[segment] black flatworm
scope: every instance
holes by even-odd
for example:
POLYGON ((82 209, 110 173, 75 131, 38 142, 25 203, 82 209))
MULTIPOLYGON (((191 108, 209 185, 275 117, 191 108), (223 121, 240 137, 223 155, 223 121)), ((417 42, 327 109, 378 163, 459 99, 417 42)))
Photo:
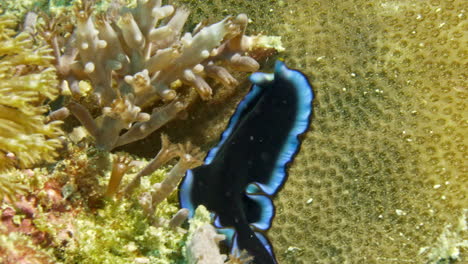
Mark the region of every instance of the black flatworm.
POLYGON ((204 205, 214 213, 215 225, 219 231, 227 236, 227 242, 233 252, 246 249, 250 255, 254 256, 254 263, 259 264, 276 263, 272 247, 263 232, 269 229, 274 215, 274 206, 271 198, 279 189, 287 179, 286 166, 292 160, 298 150, 300 142, 298 137, 309 127, 313 95, 312 88, 305 75, 295 70, 288 69, 283 62, 277 61, 274 74, 255 73, 250 76, 250 81, 254 84, 251 90, 239 104, 218 144, 208 152, 203 165, 188 171, 179 188, 179 199, 181 207, 189 209, 191 218, 197 205, 204 205))

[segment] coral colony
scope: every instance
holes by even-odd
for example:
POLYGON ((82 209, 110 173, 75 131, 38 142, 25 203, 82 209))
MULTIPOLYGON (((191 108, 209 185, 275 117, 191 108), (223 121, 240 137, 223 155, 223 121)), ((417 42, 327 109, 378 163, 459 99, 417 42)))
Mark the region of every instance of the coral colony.
POLYGON ((104 14, 94 11, 97 4, 91 1, 76 1, 73 7, 55 7, 47 12, 30 12, 25 15, 0 14, 0 96, 10 99, 0 101, 0 196, 2 200, 0 230, 0 263, 174 263, 182 261, 190 263, 249 263, 254 256, 248 251, 234 252, 229 258, 221 253, 217 244, 226 237, 217 233, 211 223, 210 213, 202 206, 178 209, 174 191, 187 170, 201 165, 202 151, 189 143, 173 144, 162 134, 162 147, 154 159, 148 162, 125 153, 109 153, 115 148, 144 138, 174 119, 198 97, 208 101, 213 94, 212 85, 218 83, 225 87, 234 87, 239 84, 229 71, 254 72, 260 67, 251 54, 271 54, 282 49, 276 37, 244 35, 249 18, 243 14, 209 25, 198 24, 191 33, 182 31, 190 13, 186 8, 166 5, 157 0, 139 0, 132 9, 112 1, 104 14), (60 127, 71 113, 80 122, 91 139, 74 131, 66 134, 60 127), (177 163, 164 171, 161 167, 175 158, 177 163), (51 100, 57 109, 46 115, 51 100), (189 229, 183 226, 190 214, 189 229), (19 23, 21 33, 14 31, 19 23), (51 163, 56 156, 61 158, 55 163, 51 163), (150 109, 150 114, 141 109, 150 109))
POLYGON ((12 198, 18 190, 14 185, 10 185, 8 175, 4 173, 15 167, 30 168, 39 160, 52 162, 57 155, 55 150, 61 146, 59 138, 64 133, 60 130, 62 122, 48 118, 44 115, 49 109, 42 104, 46 101, 55 99, 58 94, 55 72, 52 66, 53 58, 50 54, 50 50, 44 45, 35 47, 28 34, 22 33, 16 36, 14 28, 16 24, 15 17, 3 14, 0 18, 0 144, 0 200, 5 195, 12 198))
POLYGON ((200 25, 191 33, 183 33, 182 29, 190 12, 183 8, 175 8, 171 5, 161 6, 161 1, 139 1, 134 9, 123 9, 122 14, 94 16, 88 6, 78 12, 77 25, 73 35, 65 47, 58 47, 58 36, 51 31, 44 30, 57 56, 56 68, 60 76, 75 94, 80 94, 78 80, 89 80, 102 111, 102 115, 94 119, 84 106, 76 102, 69 103, 69 108, 96 141, 98 147, 109 150, 144 138, 176 117, 179 112, 185 109, 193 98, 178 95, 174 88, 183 84, 194 88, 202 99, 209 100, 212 94, 212 89, 205 79, 213 79, 228 87, 236 86, 238 82, 226 68, 246 72, 255 72, 259 67, 258 62, 244 53, 255 48, 257 38, 244 35, 248 20, 247 16, 242 14, 234 18, 230 17, 212 25, 204 27, 200 25), (162 100, 163 106, 153 109, 151 114, 141 112, 141 107, 145 107, 162 100))

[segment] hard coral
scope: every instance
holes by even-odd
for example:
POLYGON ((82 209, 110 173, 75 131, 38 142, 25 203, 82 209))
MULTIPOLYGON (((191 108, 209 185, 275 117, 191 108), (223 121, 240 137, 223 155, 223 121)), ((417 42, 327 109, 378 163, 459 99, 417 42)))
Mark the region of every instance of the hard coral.
MULTIPOLYGON (((284 35, 288 48, 285 55, 289 61, 311 76, 316 93, 314 116, 309 133, 305 136, 301 150, 290 168, 288 180, 276 200, 276 215, 269 235, 280 263, 427 263, 436 259, 431 250, 421 251, 427 247, 444 247, 438 240, 445 232, 445 226, 455 226, 468 204, 468 188, 466 160, 467 150, 466 80, 467 36, 466 1, 426 1, 300 0, 286 3, 287 11, 280 14, 285 20, 284 25, 272 21, 271 25, 284 35)), ((459 263, 465 263, 467 250, 459 243, 459 263)), ((467 239, 467 233, 459 233, 460 242, 467 239)))
MULTIPOLYGON (((71 111, 87 129, 96 140, 97 146, 107 150, 144 138, 174 118, 194 99, 194 95, 189 93, 178 93, 173 89, 183 84, 194 88, 202 99, 208 100, 214 92, 205 79, 209 77, 229 87, 237 85, 237 81, 224 66, 240 72, 253 72, 259 68, 258 61, 244 54, 257 45, 261 45, 257 38, 244 35, 248 20, 246 15, 241 14, 235 18, 229 17, 217 23, 205 27, 199 24, 192 33, 183 33, 182 30, 189 14, 189 10, 162 4, 160 0, 138 1, 135 8, 121 8, 121 13, 97 16, 92 13, 89 1, 77 13, 77 25, 73 35, 62 53, 57 41, 58 35, 46 34, 57 55, 57 70, 75 95, 80 93, 78 81, 85 80, 90 82, 103 114, 95 120, 84 106, 75 102, 68 105, 71 111), (163 107, 155 108, 151 114, 141 112, 141 108, 150 106, 162 101, 163 107), (122 129, 127 131, 121 135, 122 129)), ((47 28, 42 31, 47 34, 47 28)))

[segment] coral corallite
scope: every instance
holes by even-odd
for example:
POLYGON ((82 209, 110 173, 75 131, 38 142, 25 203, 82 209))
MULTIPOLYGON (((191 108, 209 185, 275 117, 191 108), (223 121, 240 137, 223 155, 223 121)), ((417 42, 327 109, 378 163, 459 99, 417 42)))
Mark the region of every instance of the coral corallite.
POLYGON ((467 152, 466 27, 466 1, 355 1, 296 1, 287 4, 284 18, 287 22, 277 28, 287 40, 287 57, 311 76, 317 96, 311 128, 303 143, 301 151, 291 168, 289 179, 277 200, 278 210, 270 235, 281 263, 459 263, 455 260, 466 261, 467 234, 466 225, 468 202, 467 152))

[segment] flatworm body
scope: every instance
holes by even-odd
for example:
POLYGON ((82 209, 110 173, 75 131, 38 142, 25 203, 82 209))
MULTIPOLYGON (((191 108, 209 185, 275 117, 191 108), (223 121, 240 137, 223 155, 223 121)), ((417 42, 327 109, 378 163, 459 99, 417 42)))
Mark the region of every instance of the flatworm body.
POLYGON ((191 218, 197 206, 202 204, 215 214, 215 225, 219 231, 227 236, 227 242, 233 252, 239 250, 247 250, 250 255, 254 256, 254 263, 259 264, 276 263, 272 247, 263 232, 269 229, 274 215, 274 206, 270 197, 275 194, 287 179, 286 168, 287 164, 292 161, 299 148, 299 135, 305 132, 309 125, 312 109, 313 91, 307 79, 302 73, 287 68, 282 62, 277 61, 274 74, 254 73, 249 77, 254 86, 238 106, 219 142, 207 155, 203 165, 188 171, 180 186, 179 197, 181 207, 189 209, 191 218))

